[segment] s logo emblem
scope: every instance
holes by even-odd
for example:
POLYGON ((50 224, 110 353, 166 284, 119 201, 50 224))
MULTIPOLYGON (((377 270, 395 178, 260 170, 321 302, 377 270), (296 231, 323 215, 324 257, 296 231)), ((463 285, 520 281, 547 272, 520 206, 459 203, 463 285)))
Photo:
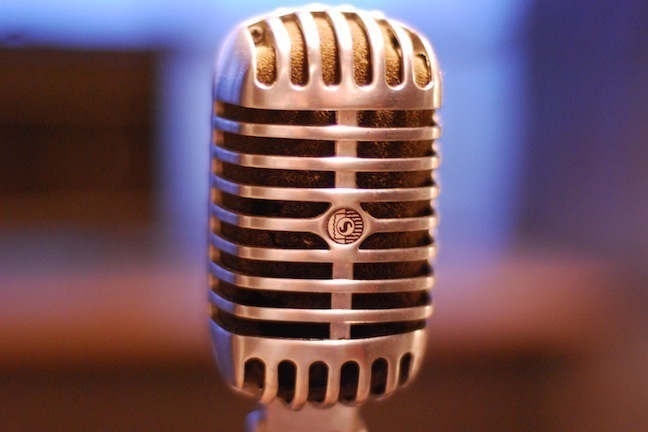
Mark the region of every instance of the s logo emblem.
POLYGON ((340 244, 349 244, 354 242, 360 238, 363 232, 364 227, 364 223, 359 213, 352 209, 340 209, 331 215, 328 221, 328 233, 332 240, 340 244))

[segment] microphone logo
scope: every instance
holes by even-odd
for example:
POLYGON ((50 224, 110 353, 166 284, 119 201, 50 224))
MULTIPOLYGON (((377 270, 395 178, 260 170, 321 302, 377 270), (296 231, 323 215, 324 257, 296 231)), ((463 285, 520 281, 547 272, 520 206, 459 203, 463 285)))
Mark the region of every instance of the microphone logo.
POLYGON ((328 233, 331 239, 337 243, 342 244, 350 244, 358 240, 362 235, 364 228, 364 223, 362 218, 359 213, 352 209, 339 209, 331 215, 328 221, 328 233))

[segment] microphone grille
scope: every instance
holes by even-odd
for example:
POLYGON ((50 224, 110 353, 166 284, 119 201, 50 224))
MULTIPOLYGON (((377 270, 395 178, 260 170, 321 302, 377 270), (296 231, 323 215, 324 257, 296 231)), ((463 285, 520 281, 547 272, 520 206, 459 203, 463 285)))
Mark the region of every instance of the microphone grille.
POLYGON ((428 43, 415 32, 376 13, 372 14, 349 8, 310 7, 297 10, 281 10, 272 15, 245 23, 229 39, 219 61, 219 77, 215 84, 215 103, 211 219, 211 279, 212 327, 220 368, 233 387, 257 394, 266 404, 278 396, 297 409, 308 401, 324 406, 340 402, 353 404, 390 393, 417 371, 424 342, 423 328, 432 308, 429 290, 434 280, 429 262, 436 248, 431 232, 437 224, 432 202, 439 193, 432 174, 439 162, 435 141, 441 133, 434 114, 441 100, 439 67, 428 43))

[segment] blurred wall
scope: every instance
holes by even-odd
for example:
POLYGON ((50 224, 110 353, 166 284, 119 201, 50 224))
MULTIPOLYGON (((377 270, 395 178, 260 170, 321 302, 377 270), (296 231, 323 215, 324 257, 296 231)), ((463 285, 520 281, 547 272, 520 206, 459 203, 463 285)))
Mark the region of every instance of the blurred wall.
MULTIPOLYGON (((66 0, 53 3, 28 0, 19 2, 4 2, 0 9, 0 36, 9 45, 117 49, 144 49, 158 52, 156 128, 156 182, 159 193, 155 214, 162 227, 157 238, 165 238, 166 249, 181 261, 194 262, 204 255, 205 208, 211 81, 216 49, 224 37, 239 21, 290 3, 275 1, 244 0, 236 2, 193 0, 188 2, 139 0, 101 1, 89 3, 76 0, 66 0)), ((465 248, 478 249, 496 256, 513 242, 519 205, 522 147, 518 145, 522 138, 526 117, 524 100, 525 58, 520 29, 528 5, 526 1, 506 0, 420 3, 421 2, 357 1, 357 7, 377 8, 427 34, 438 52, 444 74, 445 104, 441 114, 444 125, 443 147, 442 188, 453 192, 442 195, 440 203, 442 215, 441 245, 460 255, 465 248)))
POLYGON ((634 262, 636 270, 647 271, 646 260, 648 256, 648 122, 645 117, 648 112, 648 2, 637 0, 614 2, 577 0, 568 2, 550 1, 536 1, 526 31, 529 36, 528 54, 529 62, 529 127, 526 137, 526 159, 528 163, 523 229, 534 238, 584 250, 594 250, 601 254, 634 262))

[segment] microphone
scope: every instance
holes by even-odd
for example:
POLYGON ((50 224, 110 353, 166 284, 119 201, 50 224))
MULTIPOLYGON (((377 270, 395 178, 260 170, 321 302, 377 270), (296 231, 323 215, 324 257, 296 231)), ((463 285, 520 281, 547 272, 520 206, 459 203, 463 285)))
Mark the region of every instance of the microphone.
POLYGON ((232 387, 257 398, 265 408, 248 418, 248 431, 365 431, 355 407, 372 397, 385 397, 414 377, 423 359, 426 319, 433 312, 430 291, 434 280, 430 262, 435 253, 436 213, 432 205, 439 192, 432 173, 440 164, 435 141, 441 134, 434 111, 441 106, 441 79, 438 63, 429 42, 415 31, 376 12, 365 12, 348 6, 331 8, 314 4, 303 8, 279 10, 272 14, 247 21, 230 34, 219 56, 215 78, 210 217, 210 274, 211 332, 220 373, 232 387))

